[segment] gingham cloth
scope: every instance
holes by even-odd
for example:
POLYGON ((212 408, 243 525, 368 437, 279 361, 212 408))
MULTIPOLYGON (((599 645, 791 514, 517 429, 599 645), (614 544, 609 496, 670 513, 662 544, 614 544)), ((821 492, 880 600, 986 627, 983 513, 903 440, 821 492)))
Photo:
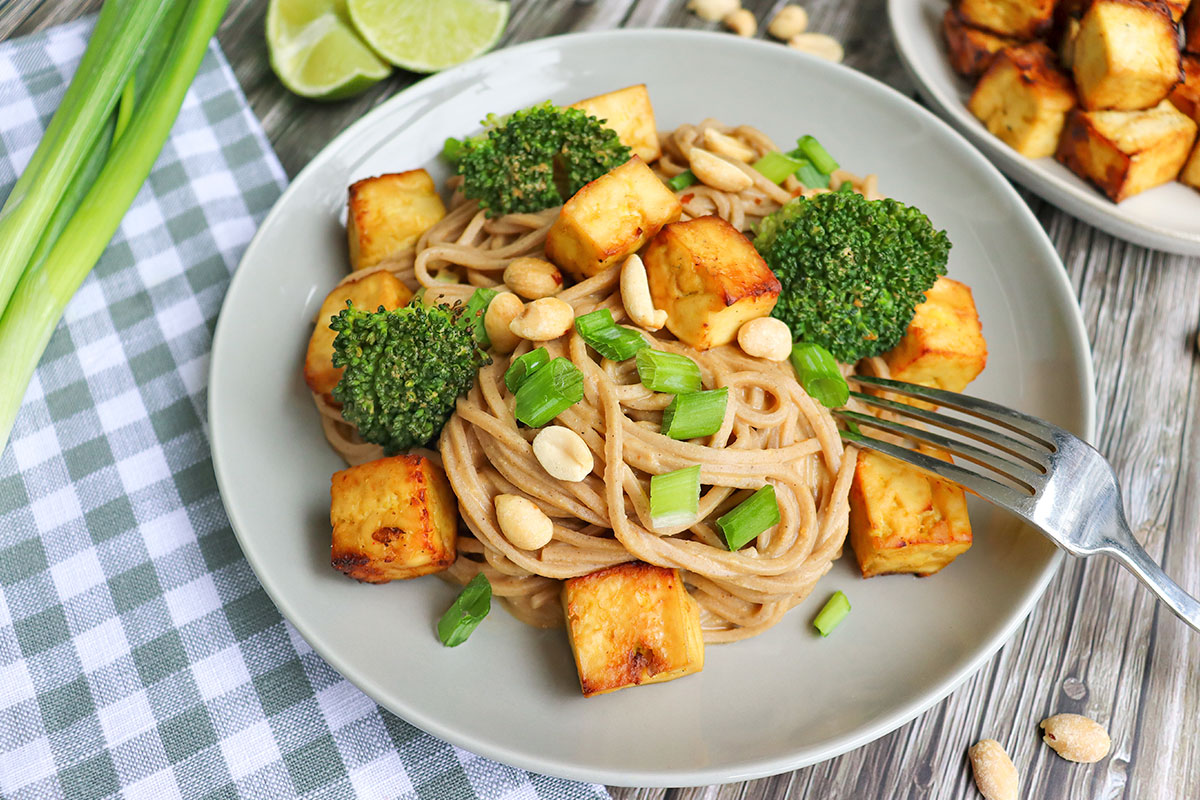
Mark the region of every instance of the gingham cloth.
MULTIPOLYGON (((214 42, 155 169, 95 270, 69 305, 30 386, 9 445, 0 456, 0 796, 7 798, 310 798, 606 798, 605 789, 533 775, 452 748, 377 707, 323 662, 278 614, 243 558, 218 498, 204 425, 210 340, 231 270, 287 179, 214 42)), ((36 146, 86 44, 91 19, 0 45, 0 198, 4 197, 36 146)))

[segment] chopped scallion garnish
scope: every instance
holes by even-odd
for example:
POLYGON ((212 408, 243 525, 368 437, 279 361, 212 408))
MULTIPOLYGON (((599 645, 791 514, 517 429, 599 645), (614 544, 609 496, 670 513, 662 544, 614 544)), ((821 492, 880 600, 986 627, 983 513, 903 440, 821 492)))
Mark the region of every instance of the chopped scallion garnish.
POLYGON ((801 161, 792 157, 785 153, 777 151, 767 153, 755 162, 752 166, 769 180, 777 184, 782 184, 787 177, 795 173, 800 167, 801 161))
POLYGON ((442 151, 442 157, 452 164, 457 162, 461 156, 461 152, 463 148, 463 142, 453 137, 448 137, 444 143, 442 151))
POLYGON ((623 361, 632 357, 641 349, 648 346, 646 340, 635 331, 617 325, 614 321, 610 309, 602 308, 575 318, 575 328, 586 343, 597 351, 603 357, 613 361, 623 361))
POLYGON ((700 477, 701 465, 694 465, 663 474, 652 476, 650 480, 650 513, 652 526, 656 529, 663 530, 678 527, 696 521, 699 511, 700 477))
POLYGON ((813 165, 819 171, 827 175, 839 168, 839 164, 818 141, 815 137, 806 134, 797 141, 798 149, 813 165))
POLYGON ((570 360, 559 356, 534 372, 521 383, 515 395, 515 416, 518 421, 530 427, 541 427, 583 398, 583 374, 570 360))
POLYGON ((439 638, 446 647, 455 647, 465 641, 490 611, 492 592, 492 588, 486 576, 481 571, 469 582, 436 624, 439 638))
POLYGON ((663 434, 677 440, 683 440, 712 435, 720 429, 723 422, 727 403, 728 387, 714 390, 678 394, 664 411, 661 428, 663 434))
POLYGON ((717 525, 722 530, 729 550, 737 551, 781 520, 774 486, 767 484, 731 510, 717 519, 717 525))
POLYGON ((539 347, 514 359, 506 371, 504 377, 505 385, 511 393, 515 394, 527 378, 550 361, 546 347, 539 347))
POLYGON ((674 191, 679 191, 692 185, 698 180, 694 173, 690 169, 682 172, 671 178, 667 181, 667 185, 674 191))
POLYGON ((830 182, 829 175, 821 172, 808 160, 803 160, 796 172, 796 177, 806 187, 810 189, 819 188, 828 188, 830 182))
POLYGON ((828 636, 850 612, 851 607, 846 596, 839 589, 829 599, 813 621, 814 627, 824 636, 828 636))
POLYGON ((484 318, 490 302, 499 294, 497 290, 481 287, 475 290, 465 305, 464 318, 470 323, 472 331, 479 346, 485 349, 490 347, 491 343, 484 324, 484 318))
POLYGON ((843 193, 852 193, 856 190, 852 182, 848 180, 846 180, 838 187, 837 191, 843 193))
POLYGON ((647 347, 637 351, 636 358, 637 371, 642 384, 653 391, 678 394, 699 391, 702 386, 699 366, 687 356, 657 350, 647 347))
POLYGON ((817 344, 808 342, 798 342, 793 347, 789 357, 798 379, 804 389, 811 397, 829 408, 838 408, 844 406, 849 398, 849 387, 834 358, 827 350, 817 344))

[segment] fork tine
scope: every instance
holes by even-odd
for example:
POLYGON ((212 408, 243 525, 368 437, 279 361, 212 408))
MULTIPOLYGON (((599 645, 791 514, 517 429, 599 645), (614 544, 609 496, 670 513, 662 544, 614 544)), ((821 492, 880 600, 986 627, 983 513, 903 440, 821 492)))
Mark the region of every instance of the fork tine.
POLYGON ((1052 451, 1056 449, 1053 441, 1054 427, 1044 421, 995 403, 970 396, 893 380, 869 376, 849 375, 848 379, 859 383, 877 387, 905 396, 924 400, 936 405, 948 407, 967 413, 1026 436, 1052 451))
POLYGON ((957 483, 989 501, 1016 510, 1029 500, 1029 495, 1014 488, 957 464, 947 462, 907 448, 847 430, 839 430, 841 438, 868 449, 887 455, 944 479, 957 483))
POLYGON ((936 433, 906 425, 901 423, 857 412, 841 409, 833 411, 834 415, 844 419, 850 419, 860 425, 873 427, 895 433, 908 438, 928 443, 994 471, 1006 479, 1023 487, 1032 495, 1036 492, 1034 482, 1040 482, 1041 475, 1024 466, 962 441, 949 438, 936 433))
POLYGON ((951 418, 933 411, 904 403, 856 391, 851 391, 851 396, 866 404, 919 420, 961 434, 999 449, 1026 462, 1040 471, 1045 472, 1045 458, 1047 454, 1044 450, 1036 449, 1025 443, 996 430, 983 427, 964 419, 951 418))

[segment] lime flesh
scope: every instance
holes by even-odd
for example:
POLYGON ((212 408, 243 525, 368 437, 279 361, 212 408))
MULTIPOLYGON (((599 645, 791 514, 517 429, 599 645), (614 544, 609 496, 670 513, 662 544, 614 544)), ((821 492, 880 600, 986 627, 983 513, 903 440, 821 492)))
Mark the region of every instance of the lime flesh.
POLYGON ((267 16, 267 40, 272 68, 285 86, 294 93, 311 99, 334 100, 349 97, 362 92, 390 74, 392 68, 372 52, 353 29, 344 0, 270 0, 267 16))
POLYGON ((349 14, 357 30, 376 53, 397 66, 416 72, 434 72, 466 61, 490 49, 502 35, 508 18, 509 3, 496 0, 347 0, 349 14))

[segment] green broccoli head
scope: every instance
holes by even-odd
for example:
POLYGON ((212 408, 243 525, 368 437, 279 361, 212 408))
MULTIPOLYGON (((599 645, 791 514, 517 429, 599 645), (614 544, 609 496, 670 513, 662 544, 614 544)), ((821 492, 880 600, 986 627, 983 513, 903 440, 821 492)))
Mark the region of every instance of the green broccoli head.
POLYGON ((484 123, 491 127, 486 133, 466 140, 456 150, 457 172, 464 177, 463 190, 467 197, 478 200, 489 216, 520 212, 535 212, 561 204, 585 185, 631 158, 631 150, 621 143, 616 132, 579 109, 557 107, 548 102, 515 113, 502 121, 490 116, 484 123))
POLYGON ((464 319, 460 305, 426 307, 416 303, 389 312, 382 307, 373 313, 348 304, 329 325, 337 334, 334 343, 333 366, 346 368, 332 395, 342 405, 342 416, 357 428, 363 440, 381 445, 388 455, 431 443, 439 434, 455 408, 456 400, 470 389, 480 368, 491 360, 478 346, 469 321, 464 319))
POLYGON ((937 231, 920 210, 890 199, 868 200, 858 193, 831 192, 805 199, 799 196, 763 220, 753 243, 781 282, 782 290, 772 315, 787 323, 795 338, 823 346, 840 362, 849 363, 887 351, 899 342, 916 308, 939 275, 945 275, 950 243, 944 231, 937 231))

